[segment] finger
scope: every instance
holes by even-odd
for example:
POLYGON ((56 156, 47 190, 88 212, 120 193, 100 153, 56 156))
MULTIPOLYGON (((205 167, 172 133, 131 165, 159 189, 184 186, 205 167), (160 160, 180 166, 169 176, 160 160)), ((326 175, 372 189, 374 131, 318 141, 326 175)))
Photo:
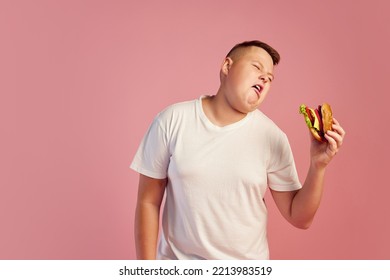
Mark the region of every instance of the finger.
POLYGON ((338 124, 336 125, 340 125, 336 118, 333 117, 333 123, 338 124))
POLYGON ((332 156, 336 155, 338 151, 338 146, 336 140, 332 138, 332 137, 327 134, 325 134, 325 137, 328 141, 328 149, 330 152, 332 156))
POLYGON ((334 118, 333 117, 333 122, 334 124, 332 126, 333 129, 335 130, 344 137, 346 133, 344 129, 341 126, 338 121, 334 118))
POLYGON ((339 125, 333 124, 332 127, 332 129, 338 132, 343 135, 345 134, 345 130, 339 125))
POLYGON ((337 147, 340 147, 342 145, 343 141, 343 136, 334 131, 330 131, 330 130, 324 135, 327 135, 334 139, 336 141, 337 145, 337 147))

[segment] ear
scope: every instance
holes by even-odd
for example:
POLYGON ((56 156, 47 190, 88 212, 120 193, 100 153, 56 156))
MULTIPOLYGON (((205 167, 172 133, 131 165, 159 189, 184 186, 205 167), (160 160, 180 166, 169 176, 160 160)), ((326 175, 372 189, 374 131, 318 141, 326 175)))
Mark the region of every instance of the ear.
POLYGON ((228 75, 230 69, 233 63, 233 61, 230 57, 226 57, 223 62, 222 65, 221 70, 221 74, 226 75, 228 75))

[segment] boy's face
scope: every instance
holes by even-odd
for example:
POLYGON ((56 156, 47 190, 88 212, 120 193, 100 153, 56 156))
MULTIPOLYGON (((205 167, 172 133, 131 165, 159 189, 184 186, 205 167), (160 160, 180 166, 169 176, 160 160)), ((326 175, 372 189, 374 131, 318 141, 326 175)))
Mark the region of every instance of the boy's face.
POLYGON ((256 109, 264 100, 270 88, 270 85, 273 79, 273 61, 271 57, 264 49, 257 47, 248 47, 238 51, 240 52, 231 58, 226 58, 222 67, 223 81, 225 92, 224 94, 226 99, 232 108, 242 113, 247 113, 256 109))

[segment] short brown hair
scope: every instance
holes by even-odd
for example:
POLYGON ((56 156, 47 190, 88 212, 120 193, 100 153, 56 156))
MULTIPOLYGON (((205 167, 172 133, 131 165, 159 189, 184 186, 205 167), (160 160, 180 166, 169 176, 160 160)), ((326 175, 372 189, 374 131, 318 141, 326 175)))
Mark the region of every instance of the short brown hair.
POLYGON ((264 49, 271 57, 273 61, 273 65, 277 65, 278 64, 280 60, 280 56, 278 52, 273 48, 269 45, 263 42, 257 40, 254 40, 250 41, 245 41, 241 43, 237 44, 230 50, 226 56, 226 57, 230 57, 234 51, 235 52, 238 49, 254 46, 257 47, 264 49))

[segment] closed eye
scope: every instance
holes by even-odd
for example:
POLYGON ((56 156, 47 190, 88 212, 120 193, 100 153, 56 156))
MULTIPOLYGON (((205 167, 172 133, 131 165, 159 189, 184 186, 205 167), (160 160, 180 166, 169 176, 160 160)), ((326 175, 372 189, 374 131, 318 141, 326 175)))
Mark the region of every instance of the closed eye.
MULTIPOLYGON (((262 71, 263 68, 260 66, 256 64, 252 64, 257 70, 262 71)), ((267 80, 270 84, 273 80, 273 76, 271 73, 270 76, 267 77, 267 80)))

